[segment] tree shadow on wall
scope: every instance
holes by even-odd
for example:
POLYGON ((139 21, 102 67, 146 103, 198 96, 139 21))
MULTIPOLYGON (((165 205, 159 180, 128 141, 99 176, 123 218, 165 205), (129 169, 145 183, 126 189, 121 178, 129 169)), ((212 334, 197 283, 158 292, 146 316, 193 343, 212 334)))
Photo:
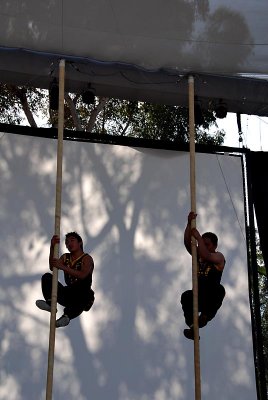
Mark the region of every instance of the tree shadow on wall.
MULTIPOLYGON (((85 241, 86 248, 90 247, 97 262, 93 280, 96 293, 96 302, 92 310, 81 319, 74 320, 69 327, 57 333, 57 351, 55 359, 55 398, 71 398, 87 399, 90 394, 95 400, 106 398, 114 400, 151 398, 161 391, 166 399, 181 399, 193 397, 191 344, 185 341, 181 334, 184 323, 178 302, 181 292, 189 287, 190 277, 188 266, 190 262, 182 243, 183 231, 189 206, 188 189, 188 177, 183 156, 169 152, 147 151, 140 153, 131 149, 114 146, 71 143, 65 143, 62 222, 64 231, 78 228, 85 241), (98 347, 94 346, 94 340, 98 340, 98 347)), ((29 375, 24 375, 22 366, 18 372, 14 351, 7 350, 4 356, 5 363, 23 393, 23 398, 35 399, 44 390, 48 332, 45 316, 35 309, 32 292, 39 283, 41 274, 47 270, 48 245, 50 240, 53 223, 55 164, 55 144, 39 139, 21 138, 14 145, 11 134, 1 142, 1 166, 3 178, 1 182, 2 203, 5 212, 0 215, 1 223, 7 226, 7 231, 1 231, 1 253, 3 262, 8 268, 1 268, 1 293, 7 300, 1 326, 1 337, 7 337, 16 331, 16 341, 22 360, 25 347, 36 348, 37 355, 25 356, 28 370, 39 371, 34 378, 35 398, 30 390, 29 375), (34 332, 39 333, 39 338, 32 336, 34 332)), ((227 225, 232 226, 232 217, 227 216, 216 200, 224 198, 220 188, 213 192, 212 179, 207 187, 207 196, 203 195, 201 207, 205 206, 213 194, 215 202, 210 204, 210 212, 225 220, 227 225)), ((229 379, 231 367, 218 377, 219 385, 229 379)), ((207 357, 213 353, 218 342, 211 341, 207 357)), ((241 383, 241 390, 247 386, 241 383)), ((237 346, 237 354, 242 351, 237 346)))

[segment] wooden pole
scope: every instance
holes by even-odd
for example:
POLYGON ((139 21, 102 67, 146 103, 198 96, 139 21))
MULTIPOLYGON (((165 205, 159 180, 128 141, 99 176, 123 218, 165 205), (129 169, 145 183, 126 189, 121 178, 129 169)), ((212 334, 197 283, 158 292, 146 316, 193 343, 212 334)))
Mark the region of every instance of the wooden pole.
MULTIPOLYGON (((62 169, 63 147, 64 117, 64 98, 65 64, 65 60, 60 60, 59 67, 59 96, 58 119, 58 131, 57 154, 57 164, 56 187, 55 216, 55 223, 54 234, 60 236, 61 205, 62 181, 62 169)), ((51 303, 50 329, 49 340, 48 358, 47 377, 46 400, 52 400, 53 377, 54 359, 56 318, 57 296, 58 270, 57 268, 53 268, 52 288, 51 303)), ((59 245, 57 244, 54 248, 54 257, 59 258, 59 245)))
MULTIPOLYGON (((191 243, 192 261, 192 274, 193 296, 193 313, 194 335, 194 357, 195 379, 195 400, 201 400, 201 390, 200 367, 199 335, 198 316, 198 294, 197 259, 197 251, 196 240, 192 237, 191 243)), ((189 123, 190 145, 190 181, 191 203, 191 211, 196 212, 196 189, 195 166, 195 136, 194 101, 194 79, 193 75, 188 77, 189 97, 189 123)), ((191 221, 191 228, 196 228, 196 223, 195 219, 191 221)))

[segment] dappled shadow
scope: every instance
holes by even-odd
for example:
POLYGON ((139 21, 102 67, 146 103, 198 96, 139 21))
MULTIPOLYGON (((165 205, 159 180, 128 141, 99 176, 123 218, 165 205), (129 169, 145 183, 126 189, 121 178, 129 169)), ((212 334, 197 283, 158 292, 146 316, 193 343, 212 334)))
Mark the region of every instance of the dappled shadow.
MULTIPOLYGON (((168 399, 172 400, 194 398, 193 361, 193 343, 186 340, 182 334, 184 323, 179 301, 181 293, 191 286, 191 259, 183 247, 183 232, 189 207, 188 154, 156 150, 142 150, 108 145, 64 142, 61 237, 68 231, 77 230, 84 239, 85 249, 92 253, 96 266, 93 278, 96 301, 92 309, 75 320, 67 328, 57 330, 53 389, 55 399, 134 400, 168 399)), ((1 281, 0 292, 2 303, 0 318, 2 373, 6 383, 2 384, 6 391, 15 382, 10 400, 42 399, 45 391, 49 316, 35 307, 34 301, 41 296, 40 277, 46 271, 50 237, 54 227, 55 165, 56 142, 51 140, 5 135, 0 142, 1 195, 1 281)), ((239 398, 254 399, 254 376, 247 285, 246 254, 243 238, 243 201, 240 160, 236 157, 197 155, 197 171, 198 225, 201 231, 212 230, 219 234, 221 251, 226 255, 227 263, 223 280, 227 293, 222 308, 212 323, 201 331, 201 363, 204 395, 209 399, 239 398)))
MULTIPOLYGON (((262 15, 267 11, 264 1, 254 8, 261 25, 261 32, 249 5, 242 8, 231 3, 214 2, 213 4, 207 0, 201 0, 197 2, 182 0, 171 1, 168 8, 161 2, 149 1, 145 3, 120 1, 108 6, 103 1, 96 4, 83 2, 77 3, 74 11, 72 2, 58 2, 53 0, 39 3, 30 0, 17 2, 5 0, 0 13, 2 46, 20 49, 24 48, 46 53, 64 54, 68 57, 90 58, 95 60, 126 63, 156 70, 167 68, 181 72, 186 71, 213 73, 229 73, 233 74, 255 71, 250 67, 254 56, 261 64, 262 48, 254 45, 262 40, 260 34, 265 27, 262 15)), ((27 55, 21 53, 20 57, 25 68, 22 84, 26 84, 33 79, 33 66, 27 63, 27 55)), ((42 63, 43 74, 48 82, 51 54, 43 58, 48 67, 42 63)), ((90 77, 95 78, 100 75, 104 78, 103 67, 96 64, 96 72, 89 72, 90 77)), ((87 79, 83 74, 77 75, 77 71, 70 69, 69 74, 75 80, 79 79, 84 83, 87 79)), ((112 81, 119 81, 120 75, 114 71, 112 81)), ((125 71, 130 78, 128 67, 125 71)), ((142 84, 143 77, 138 77, 142 84)), ((15 72, 13 65, 10 70, 15 72)), ((106 90, 110 90, 107 83, 106 90)), ((127 79, 123 79, 126 85, 127 79)), ((116 87, 113 92, 117 93, 116 87)))

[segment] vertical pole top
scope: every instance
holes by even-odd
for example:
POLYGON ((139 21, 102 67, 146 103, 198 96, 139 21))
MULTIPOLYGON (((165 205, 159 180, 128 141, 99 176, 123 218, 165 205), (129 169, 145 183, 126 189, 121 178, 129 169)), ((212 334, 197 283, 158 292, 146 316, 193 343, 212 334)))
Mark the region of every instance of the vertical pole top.
POLYGON ((188 81, 189 83, 193 83, 194 82, 194 78, 193 75, 189 75, 188 77, 188 81))

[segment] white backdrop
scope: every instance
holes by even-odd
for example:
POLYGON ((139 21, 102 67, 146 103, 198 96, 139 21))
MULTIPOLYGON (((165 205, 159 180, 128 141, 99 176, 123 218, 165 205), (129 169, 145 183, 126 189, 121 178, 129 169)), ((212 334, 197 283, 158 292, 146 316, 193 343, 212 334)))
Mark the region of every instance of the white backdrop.
MULTIPOLYGON (((57 330, 56 335, 53 400, 182 400, 194 398, 193 342, 183 337, 184 320, 180 304, 180 294, 191 286, 191 259, 183 246, 183 233, 189 209, 189 154, 157 150, 136 149, 111 145, 64 142, 62 225, 62 243, 66 232, 74 229, 83 236, 86 251, 90 251, 95 261, 93 285, 96 295, 96 301, 91 311, 72 321, 68 327, 57 330)), ((55 180, 56 170, 56 142, 52 140, 6 134, 0 141, 0 218, 1 284, 0 338, 1 342, 0 399, 19 400, 42 400, 45 394, 49 327, 49 314, 35 308, 35 300, 41 298, 40 277, 48 268, 49 243, 54 227, 55 180)), ((200 350, 203 397, 207 400, 222 400, 240 398, 254 400, 256 396, 248 290, 241 165, 240 157, 200 154, 197 157, 197 195, 198 227, 201 232, 205 230, 215 231, 219 237, 219 250, 225 254, 227 262, 223 277, 226 295, 222 308, 210 325, 201 330, 200 350)))

